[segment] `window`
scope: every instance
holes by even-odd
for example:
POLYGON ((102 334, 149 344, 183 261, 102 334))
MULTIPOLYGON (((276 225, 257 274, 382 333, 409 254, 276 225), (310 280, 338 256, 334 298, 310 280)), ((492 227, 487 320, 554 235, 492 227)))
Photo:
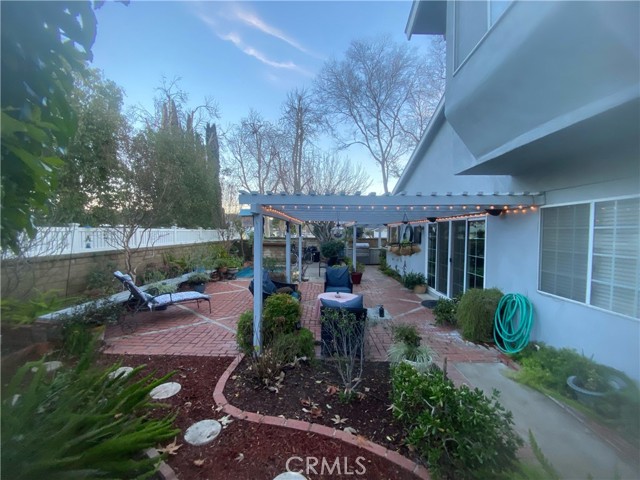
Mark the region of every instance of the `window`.
POLYGON ((640 198, 632 198, 542 209, 542 229, 540 275, 540 290, 549 293, 638 318, 640 310, 640 262, 639 258, 640 232, 640 198))
POLYGON ((589 226, 589 205, 585 204, 544 209, 542 213, 542 253, 540 279, 540 290, 566 298, 584 302, 586 298, 586 292, 589 226))
POLYGON ((427 276, 427 283, 430 288, 435 288, 436 278, 436 240, 437 224, 432 223, 428 225, 428 253, 427 276))
POLYGON ((640 210, 640 198, 595 203, 594 213, 593 262, 590 303, 599 307, 632 316, 638 316, 639 311, 638 304, 640 300, 638 291, 640 287, 639 274, 640 274, 638 253, 640 238, 639 214, 640 210))
POLYGON ((469 221, 468 225, 467 264, 467 288, 484 288, 484 261, 485 239, 485 220, 481 221, 469 221))

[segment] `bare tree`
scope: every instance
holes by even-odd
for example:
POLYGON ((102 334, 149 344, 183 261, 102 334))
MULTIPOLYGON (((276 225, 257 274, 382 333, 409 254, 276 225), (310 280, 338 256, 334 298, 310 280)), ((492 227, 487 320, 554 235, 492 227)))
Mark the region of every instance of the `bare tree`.
POLYGON ((314 91, 326 117, 326 125, 338 141, 342 149, 358 143, 367 149, 381 169, 384 190, 387 194, 389 179, 400 175, 403 157, 414 147, 421 133, 414 135, 407 134, 411 129, 424 129, 424 122, 415 122, 413 115, 424 111, 418 100, 424 96, 418 89, 429 82, 425 76, 424 59, 406 45, 394 43, 389 37, 379 37, 373 40, 356 40, 351 43, 343 60, 330 60, 323 67, 316 80, 314 91))
POLYGON ((311 93, 305 89, 296 89, 288 93, 287 98, 283 105, 280 123, 282 134, 283 151, 287 151, 289 155, 281 154, 279 165, 279 176, 283 190, 288 193, 302 192, 307 187, 309 178, 305 178, 304 171, 308 169, 305 164, 307 148, 320 129, 322 118, 313 100, 311 93))
POLYGON ((226 141, 225 172, 236 179, 238 186, 249 191, 257 191, 262 194, 271 191, 275 191, 279 184, 278 171, 278 163, 280 155, 279 140, 279 132, 271 122, 264 120, 258 112, 251 110, 248 117, 242 119, 239 125, 232 126, 230 130, 225 136, 226 141))
POLYGON ((313 191, 319 193, 327 193, 334 194, 343 192, 346 194, 353 194, 357 192, 363 192, 370 187, 372 180, 360 164, 354 166, 348 158, 342 158, 337 154, 331 154, 315 151, 311 151, 308 160, 305 164, 304 178, 306 178, 305 182, 308 186, 308 192, 313 191))

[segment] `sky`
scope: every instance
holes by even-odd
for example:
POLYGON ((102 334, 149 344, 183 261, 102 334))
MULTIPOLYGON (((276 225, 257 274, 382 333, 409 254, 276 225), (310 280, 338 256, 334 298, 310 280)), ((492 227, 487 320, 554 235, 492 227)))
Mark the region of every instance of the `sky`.
MULTIPOLYGON (((252 108, 269 120, 276 121, 287 93, 295 88, 309 87, 325 61, 334 58, 341 58, 352 40, 387 34, 399 42, 407 42, 404 30, 411 7, 411 1, 260 1, 256 2, 180 1, 132 1, 128 6, 118 3, 108 3, 96 12, 98 23, 97 37, 93 49, 93 66, 102 70, 107 77, 125 90, 125 106, 140 106, 152 111, 154 96, 163 76, 169 80, 180 77, 180 88, 189 94, 189 106, 200 105, 205 97, 213 97, 220 110, 219 124, 222 129, 246 116, 252 108)), ((382 194, 381 181, 374 164, 362 150, 347 151, 349 158, 366 166, 374 180, 371 190, 382 194)), ((425 37, 414 37, 410 45, 420 49, 427 49, 425 37)))

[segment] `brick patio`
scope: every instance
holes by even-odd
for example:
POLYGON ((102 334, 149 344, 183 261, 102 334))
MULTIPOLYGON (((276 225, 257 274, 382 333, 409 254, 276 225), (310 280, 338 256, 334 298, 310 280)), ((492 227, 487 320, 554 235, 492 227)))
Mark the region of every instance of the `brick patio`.
MULTIPOLYGON (((105 336, 105 353, 115 354, 233 356, 238 353, 235 336, 236 323, 241 313, 252 308, 253 298, 248 289, 249 280, 242 280, 208 283, 206 293, 211 294, 212 314, 205 305, 173 306, 165 311, 139 313, 135 316, 139 325, 133 334, 125 335, 117 325, 109 326, 105 336)), ((441 366, 447 357, 449 377, 457 383, 468 383, 452 364, 459 362, 500 362, 500 353, 496 350, 464 341, 456 330, 436 326, 431 311, 421 305, 421 298, 394 280, 380 273, 376 267, 368 266, 361 284, 354 286, 354 293, 363 293, 366 308, 382 303, 393 319, 369 324, 366 348, 366 359, 376 361, 385 361, 387 350, 392 340, 390 326, 395 323, 413 324, 418 328, 424 343, 432 349, 436 363, 441 366)), ((320 339, 320 327, 316 303, 317 295, 323 292, 323 284, 317 281, 310 281, 301 283, 303 313, 302 324, 314 333, 316 339, 320 339)))

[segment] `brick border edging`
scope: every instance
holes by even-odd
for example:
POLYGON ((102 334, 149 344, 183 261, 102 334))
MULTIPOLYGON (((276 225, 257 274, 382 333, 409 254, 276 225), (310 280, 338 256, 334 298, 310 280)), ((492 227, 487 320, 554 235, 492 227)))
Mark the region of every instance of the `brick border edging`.
POLYGON ((412 461, 396 452, 370 441, 343 431, 317 424, 310 423, 305 421, 271 416, 250 412, 246 412, 230 404, 223 393, 226 383, 245 355, 240 353, 231 363, 219 379, 214 389, 213 398, 225 413, 236 418, 252 422, 291 428, 297 430, 319 434, 330 438, 334 438, 364 449, 376 455, 387 459, 393 463, 411 472, 423 480, 431 480, 428 471, 424 466, 412 461))

